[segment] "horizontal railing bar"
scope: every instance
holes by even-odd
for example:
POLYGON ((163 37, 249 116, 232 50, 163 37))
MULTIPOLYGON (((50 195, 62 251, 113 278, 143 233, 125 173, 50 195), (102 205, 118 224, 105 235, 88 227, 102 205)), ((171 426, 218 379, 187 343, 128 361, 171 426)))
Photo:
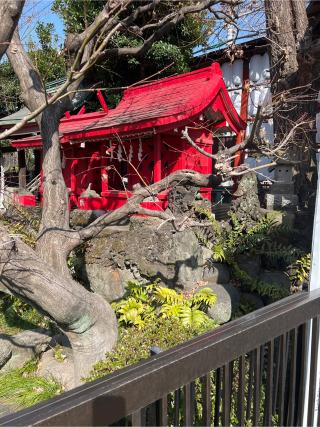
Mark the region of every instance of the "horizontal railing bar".
POLYGON ((24 410, 0 419, 0 425, 85 425, 110 424, 159 399, 164 395, 223 365, 241 355, 300 325, 319 314, 320 290, 316 290, 309 293, 296 294, 240 318, 194 339, 137 364, 114 373, 108 376, 65 393, 57 397, 24 410))

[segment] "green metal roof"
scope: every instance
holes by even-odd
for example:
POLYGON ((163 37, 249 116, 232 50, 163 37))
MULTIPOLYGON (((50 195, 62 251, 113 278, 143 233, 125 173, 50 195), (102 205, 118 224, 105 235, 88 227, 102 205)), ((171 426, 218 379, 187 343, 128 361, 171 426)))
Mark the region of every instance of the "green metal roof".
MULTIPOLYGON (((30 114, 30 112, 27 107, 23 107, 23 108, 19 110, 12 114, 2 118, 0 118, 0 126, 11 125, 15 125, 15 124, 20 122, 26 115, 30 114)), ((29 121, 31 122, 31 123, 36 121, 34 119, 29 121)))
MULTIPOLYGON (((24 107, 19 110, 9 115, 2 118, 0 118, 0 126, 6 126, 6 125, 10 126, 14 125, 19 122, 27 115, 31 113, 27 107, 24 107)), ((57 89, 59 87, 66 81, 66 78, 63 78, 50 82, 45 85, 47 93, 50 94, 54 93, 57 89)), ((34 118, 28 122, 31 123, 35 123, 35 122, 34 118)))

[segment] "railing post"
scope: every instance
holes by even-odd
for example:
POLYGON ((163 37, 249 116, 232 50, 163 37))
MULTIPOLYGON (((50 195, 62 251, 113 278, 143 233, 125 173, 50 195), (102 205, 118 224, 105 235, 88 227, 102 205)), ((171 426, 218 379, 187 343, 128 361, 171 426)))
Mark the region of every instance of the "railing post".
MULTIPOLYGON (((320 359, 320 355, 319 348, 317 348, 317 354, 313 356, 315 357, 314 372, 310 372, 311 366, 312 344, 312 330, 315 327, 314 320, 310 320, 307 325, 307 347, 308 345, 306 361, 307 359, 306 367, 305 388, 306 390, 303 409, 303 419, 302 426, 310 426, 308 419, 308 408, 314 408, 314 413, 312 417, 312 427, 317 425, 318 414, 320 375, 319 369, 320 359), (315 385, 314 402, 310 402, 310 398, 309 389, 311 385, 310 376, 315 376, 315 380, 314 387, 315 385)), ((320 276, 320 181, 319 177, 320 167, 320 154, 318 151, 316 155, 318 176, 317 181, 317 187, 315 208, 313 229, 312 246, 312 259, 310 277, 309 292, 319 288, 320 276)))

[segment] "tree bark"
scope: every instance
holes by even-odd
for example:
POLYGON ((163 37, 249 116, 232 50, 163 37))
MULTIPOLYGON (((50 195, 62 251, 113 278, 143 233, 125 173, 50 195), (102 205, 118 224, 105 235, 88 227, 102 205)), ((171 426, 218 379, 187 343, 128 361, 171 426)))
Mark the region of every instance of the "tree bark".
POLYGON ((265 4, 267 21, 267 32, 270 40, 271 70, 274 91, 278 91, 284 88, 292 88, 294 84, 298 81, 299 57, 303 43, 306 37, 308 26, 308 20, 306 12, 306 4, 304 0, 289 0, 282 2, 275 0, 265 0, 265 4))
POLYGON ((61 161, 61 152, 58 129, 59 123, 59 114, 56 110, 55 106, 50 106, 43 112, 39 121, 39 125, 43 142, 43 162, 42 166, 43 176, 43 205, 40 229, 36 249, 43 260, 47 262, 63 276, 69 276, 70 272, 67 265, 67 258, 70 252, 74 247, 66 237, 66 233, 69 229, 69 196, 62 172, 61 161))
MULTIPOLYGON (((68 194, 62 172, 61 161, 61 152, 59 136, 59 122, 62 112, 62 107, 60 102, 53 105, 49 105, 36 119, 41 133, 43 144, 43 162, 42 166, 43 178, 43 207, 41 219, 40 232, 36 249, 41 258, 48 263, 62 275, 70 275, 67 265, 67 257, 70 251, 62 231, 68 232, 69 228, 69 207, 68 194)), ((12 38, 12 44, 8 50, 7 54, 16 74, 19 79, 22 91, 22 95, 28 108, 33 111, 46 102, 46 94, 40 77, 38 72, 33 65, 29 57, 23 48, 18 32, 16 30, 12 38)))
POLYGON ((0 241, 0 281, 13 293, 26 301, 55 321, 68 337, 73 350, 75 370, 75 384, 79 384, 81 377, 86 376, 94 363, 102 359, 107 351, 111 350, 117 340, 117 323, 115 315, 110 306, 99 296, 88 291, 70 278, 61 275, 47 263, 39 261, 39 257, 33 250, 18 239, 12 239, 3 227, 1 228, 0 241))
MULTIPOLYGON (((302 0, 289 0, 280 2, 276 0, 265 0, 267 23, 267 32, 270 42, 272 91, 275 104, 280 101, 284 104, 274 112, 273 117, 275 136, 275 146, 284 139, 303 115, 310 113, 310 102, 302 100, 302 95, 306 96, 310 91, 310 83, 312 79, 310 72, 310 67, 306 62, 310 41, 310 36, 308 30, 308 20, 306 10, 306 2, 302 0)), ((301 206, 305 205, 306 194, 313 192, 311 179, 307 178, 307 172, 312 166, 312 153, 310 149, 311 141, 302 127, 293 132, 288 146, 282 154, 286 159, 297 163, 295 179, 295 190, 299 197, 301 206)))
POLYGON ((8 0, 0 2, 0 14, 1 18, 0 33, 0 60, 6 51, 9 45, 14 32, 20 17, 22 10, 24 6, 25 0, 8 0))

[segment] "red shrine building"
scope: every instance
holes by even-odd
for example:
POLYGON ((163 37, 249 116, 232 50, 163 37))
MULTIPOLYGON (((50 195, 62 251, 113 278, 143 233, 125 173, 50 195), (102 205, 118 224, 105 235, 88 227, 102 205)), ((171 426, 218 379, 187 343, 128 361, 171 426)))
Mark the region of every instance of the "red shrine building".
MULTIPOLYGON (((128 88, 116 108, 109 110, 101 92, 99 96, 103 111, 85 113, 82 108, 79 114, 66 117, 61 120, 59 129, 60 135, 62 164, 65 181, 69 191, 71 208, 113 210, 125 204, 136 184, 144 186, 154 183, 175 171, 183 169, 189 169, 208 174, 212 172, 212 159, 200 153, 182 138, 181 131, 187 127, 191 138, 204 150, 209 153, 214 153, 218 147, 218 137, 227 132, 233 135, 239 135, 246 127, 233 106, 223 80, 221 69, 216 62, 209 67, 145 84, 128 88)), ((12 141, 12 146, 18 150, 34 149, 37 170, 41 171, 42 153, 42 143, 40 135, 12 141)), ((144 202, 144 206, 153 209, 165 209, 167 205, 167 190, 144 202)), ((23 204, 36 205, 36 194, 16 193, 16 200, 23 204)), ((204 198, 211 199, 212 188, 201 188, 200 193, 204 198)), ((40 172, 40 183, 38 199, 42 200, 40 172)))

